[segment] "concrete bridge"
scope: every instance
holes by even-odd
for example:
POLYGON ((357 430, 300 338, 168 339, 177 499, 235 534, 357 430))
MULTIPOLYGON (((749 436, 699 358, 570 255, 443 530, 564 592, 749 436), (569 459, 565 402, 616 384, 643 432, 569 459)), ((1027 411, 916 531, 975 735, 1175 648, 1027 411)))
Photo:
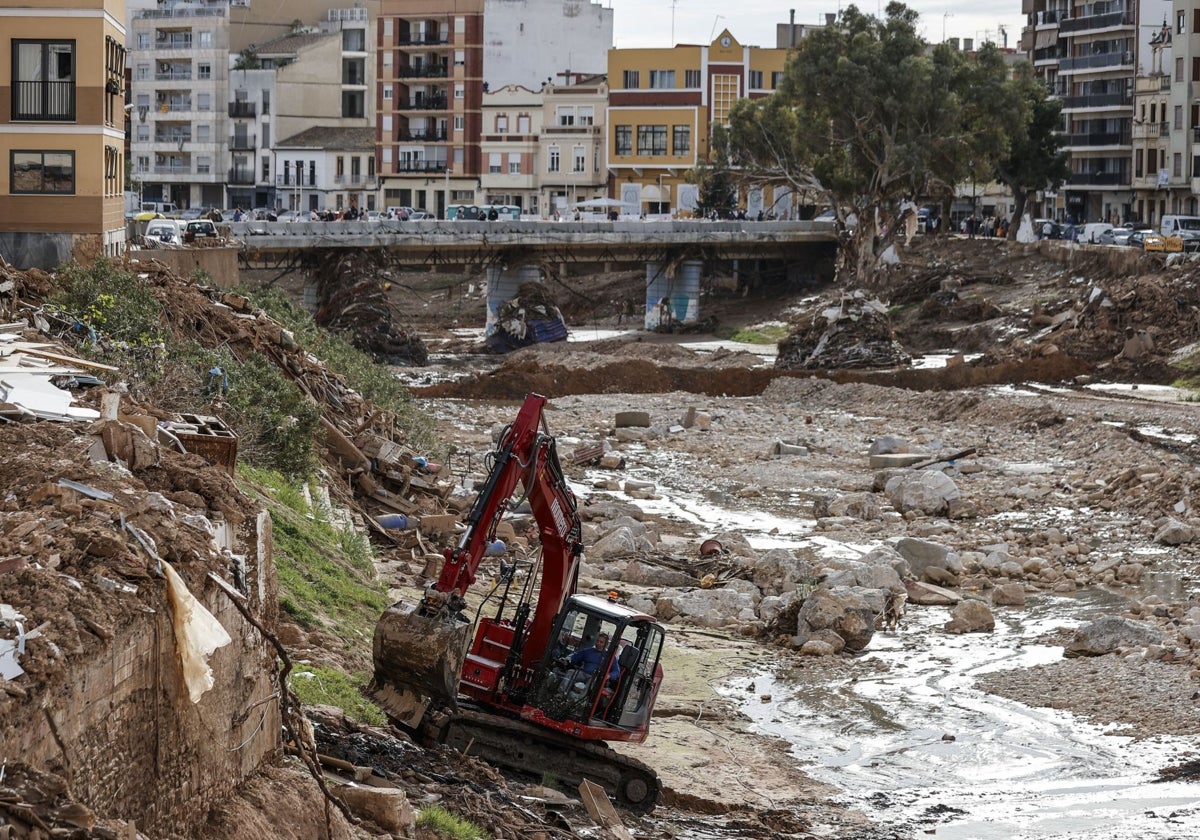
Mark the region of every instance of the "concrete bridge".
POLYGON ((503 303, 513 298, 523 283, 543 280, 550 271, 563 281, 571 274, 632 263, 646 266, 646 328, 692 323, 699 320, 700 279, 704 264, 729 263, 733 272, 770 262, 792 279, 813 277, 818 264, 832 265, 837 240, 832 223, 807 221, 498 221, 340 222, 242 222, 223 225, 240 245, 239 262, 244 268, 299 268, 324 252, 351 249, 383 250, 392 264, 429 268, 452 267, 485 272, 488 280, 488 325, 490 330, 503 303))

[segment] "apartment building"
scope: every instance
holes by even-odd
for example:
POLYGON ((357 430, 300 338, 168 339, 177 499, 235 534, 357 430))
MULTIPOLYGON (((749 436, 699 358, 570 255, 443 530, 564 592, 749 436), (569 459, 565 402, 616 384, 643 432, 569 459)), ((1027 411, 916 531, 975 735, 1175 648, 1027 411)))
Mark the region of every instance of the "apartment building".
MULTIPOLYGON (((678 45, 670 48, 616 49, 609 51, 608 69, 609 103, 606 119, 607 166, 615 181, 616 195, 629 211, 635 208, 648 215, 693 210, 697 202, 697 187, 686 182, 686 173, 708 157, 711 126, 726 123, 733 102, 742 97, 758 98, 770 95, 780 83, 787 56, 787 49, 743 46, 726 29, 709 45, 678 45)), ((768 205, 779 206, 780 196, 763 196, 768 205)))
POLYGON ((571 206, 579 202, 608 196, 610 180, 606 163, 605 130, 609 88, 603 76, 597 76, 570 84, 544 87, 543 129, 539 138, 539 158, 545 165, 540 168, 540 206, 565 217, 571 206))
POLYGON ((542 132, 545 90, 534 91, 518 85, 506 86, 483 93, 481 151, 484 171, 480 175, 481 196, 475 202, 520 207, 523 213, 534 214, 541 212, 539 168, 539 138, 542 132))
POLYGON ((356 209, 360 211, 376 210, 377 202, 375 160, 375 129, 368 127, 316 126, 278 142, 274 150, 274 169, 276 173, 277 204, 287 209, 301 212, 356 209))
POLYGON ((4 165, 0 181, 0 256, 18 267, 54 267, 87 243, 87 254, 117 254, 125 247, 122 196, 124 176, 123 93, 125 54, 124 0, 67 0, 36 5, 0 2, 0 100, 0 136, 4 165))
MULTIPOLYGON (((1166 115, 1160 114, 1164 122, 1169 122, 1169 166, 1166 189, 1154 195, 1158 218, 1168 213, 1194 215, 1200 213, 1200 101, 1196 94, 1200 89, 1200 10, 1195 2, 1178 2, 1170 3, 1170 12, 1161 20, 1165 25, 1156 33, 1160 43, 1164 43, 1161 82, 1169 87, 1166 115)), ((1144 219, 1149 220, 1149 208, 1144 219)))
POLYGON ((227 114, 229 67, 229 25, 227 1, 175 3, 140 10, 133 13, 129 63, 132 68, 131 154, 134 158, 133 179, 144 200, 170 202, 180 207, 225 207, 225 185, 228 162, 227 136, 230 129, 227 114))
MULTIPOLYGON (((1140 91, 1137 120, 1142 106, 1154 104, 1150 81, 1134 82, 1138 77, 1149 78, 1157 55, 1151 41, 1172 10, 1170 0, 1108 0, 1086 3, 1069 0, 1023 0, 1023 10, 1028 16, 1021 43, 1039 75, 1063 104, 1065 144, 1071 155, 1071 176, 1059 194, 1046 197, 1043 213, 1080 222, 1101 220, 1118 221, 1136 216, 1135 193, 1146 191, 1134 187, 1135 178, 1143 188, 1150 154, 1155 153, 1155 180, 1161 168, 1155 145, 1145 146, 1147 127, 1135 121, 1134 94, 1140 91), (1134 143, 1135 125, 1143 158, 1142 174, 1138 177, 1134 143)), ((1162 116, 1156 106, 1155 117, 1162 116)))

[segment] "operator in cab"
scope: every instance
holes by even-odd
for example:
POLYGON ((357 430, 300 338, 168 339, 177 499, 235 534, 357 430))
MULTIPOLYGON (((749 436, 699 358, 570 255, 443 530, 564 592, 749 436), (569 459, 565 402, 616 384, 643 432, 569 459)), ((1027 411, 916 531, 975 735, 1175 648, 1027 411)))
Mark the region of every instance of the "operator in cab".
MULTIPOLYGON (((579 649, 567 658, 568 663, 582 671, 589 676, 593 674, 602 666, 605 659, 608 655, 607 648, 609 637, 607 633, 601 632, 597 636, 592 646, 579 649)), ((613 658, 609 671, 608 678, 615 681, 619 675, 619 666, 616 658, 613 658)))

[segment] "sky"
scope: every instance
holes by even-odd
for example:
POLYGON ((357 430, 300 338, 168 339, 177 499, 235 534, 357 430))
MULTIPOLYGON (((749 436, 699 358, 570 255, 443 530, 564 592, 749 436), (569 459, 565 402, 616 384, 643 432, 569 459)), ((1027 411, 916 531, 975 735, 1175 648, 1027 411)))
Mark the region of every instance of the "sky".
MULTIPOLYGON (((726 27, 744 45, 775 47, 775 25, 788 22, 790 10, 794 9, 796 24, 815 24, 824 22, 825 13, 834 13, 851 4, 836 0, 674 0, 600 0, 600 5, 614 9, 614 41, 617 48, 671 46, 672 18, 675 43, 708 44, 726 27)), ((940 43, 944 37, 972 38, 977 45, 987 38, 1002 45, 999 27, 1007 28, 1009 48, 1017 48, 1025 21, 1020 0, 997 0, 981 3, 974 0, 909 0, 906 4, 920 14, 918 29, 927 40, 940 43)), ((860 0, 855 4, 863 12, 882 15, 887 0, 860 0)))

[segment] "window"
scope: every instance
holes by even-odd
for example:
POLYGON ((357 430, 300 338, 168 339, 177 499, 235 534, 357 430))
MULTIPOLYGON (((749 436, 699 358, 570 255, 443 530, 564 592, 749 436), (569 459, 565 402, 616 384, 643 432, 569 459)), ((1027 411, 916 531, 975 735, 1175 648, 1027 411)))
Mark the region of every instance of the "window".
POLYGON ((465 96, 465 85, 461 84, 455 84, 454 91, 454 99, 463 99, 465 96))
POLYGON ((376 163, 374 155, 367 156, 367 174, 368 180, 374 180, 376 176, 376 163))
POLYGON ((14 194, 73 194, 75 190, 75 158, 73 151, 14 151, 10 152, 10 192, 14 194))
POLYGON ((394 35, 394 18, 385 18, 383 21, 383 34, 386 39, 391 39, 394 35))
POLYGON ((136 142, 149 142, 150 138, 150 127, 145 124, 138 124, 136 130, 136 142))
POLYGON ((508 158, 508 174, 517 175, 521 174, 521 153, 509 153, 508 158))
POLYGON ((200 31, 198 34, 198 38, 199 48, 204 49, 212 48, 213 44, 212 33, 211 31, 200 31))
POLYGON ((1186 12, 1180 11, 1177 16, 1177 34, 1185 34, 1186 30, 1186 12))
POLYGON ((197 96, 197 110, 202 111, 207 111, 211 110, 211 94, 207 93, 199 93, 197 96))
POLYGON ((675 87, 675 70, 651 70, 649 74, 649 87, 661 89, 675 87))
POLYGON ((137 34, 137 39, 136 43, 138 49, 150 49, 150 37, 149 33, 142 32, 137 34))
POLYGON ((489 153, 489 173, 494 174, 498 174, 502 172, 503 158, 502 153, 495 152, 497 153, 489 153))
POLYGON ((207 174, 211 173, 212 163, 212 157, 200 156, 197 159, 197 163, 196 170, 198 174, 207 174))
POLYGON ((351 183, 358 184, 362 179, 362 171, 361 164, 362 160, 359 156, 355 156, 350 159, 351 169, 351 183))
POLYGON ((383 88, 383 100, 387 101, 393 99, 393 85, 385 85, 383 88))
POLYGON ((733 102, 740 96, 740 78, 735 75, 714 75, 711 80, 712 84, 712 119, 713 123, 727 124, 729 112, 733 102))
POLYGON ((640 73, 636 70, 625 70, 623 73, 623 87, 629 89, 635 89, 640 87, 640 73))
POLYGON ((560 148, 553 146, 549 148, 548 172, 559 172, 561 167, 560 148))
POLYGON ((345 173, 345 160, 344 156, 338 155, 335 160, 335 176, 336 174, 335 182, 339 183, 344 179, 345 173))
POLYGON ((140 173, 147 173, 150 168, 149 156, 138 156, 136 163, 136 171, 140 173))
POLYGON ((527 115, 519 115, 517 119, 517 134, 527 135, 531 133, 530 126, 530 117, 527 115))
POLYGON ((684 125, 674 125, 672 142, 673 144, 673 154, 677 156, 686 155, 690 154, 690 126, 684 125))
POLYGON ((586 149, 582 146, 576 146, 573 150, 573 167, 572 171, 575 173, 584 173, 586 170, 586 149))
POLYGON ((783 71, 773 71, 771 75, 771 89, 778 89, 783 77, 783 71))
POLYGON ((149 80, 150 76, 150 65, 145 63, 136 65, 135 79, 140 81, 149 80))
POLYGON ((263 155, 260 160, 261 164, 261 180, 264 182, 268 181, 270 177, 270 155, 263 155))
POLYGON ((1178 178, 1182 176, 1182 154, 1177 152, 1173 154, 1173 177, 1178 178))
POLYGON ((359 29, 345 29, 342 33, 342 48, 344 52, 366 52, 365 30, 359 29))
MULTIPOLYGON (((309 161, 309 168, 308 185, 315 185, 316 181, 315 175, 316 169, 316 161, 309 161)), ((298 177, 302 169, 302 162, 297 160, 297 169, 298 177)))
POLYGON ((1135 177, 1139 178, 1143 177, 1144 168, 1143 167, 1144 158, 1143 157, 1143 149, 1137 149, 1135 152, 1135 177))
POLYGON ((453 122, 454 131, 459 132, 463 131, 465 124, 465 120, 464 116, 460 115, 455 115, 453 122))
POLYGON ((757 70, 751 70, 749 74, 749 89, 763 89, 763 71, 757 70))
POLYGON ((594 125, 594 106, 579 106, 578 111, 578 124, 582 126, 590 126, 594 125))
POLYGON ((701 88, 701 70, 685 70, 685 88, 701 88))
POLYGON ((465 66, 465 50, 455 50, 454 57, 454 62, 455 66, 465 66))
POLYGON ((1200 33, 1200 9, 1195 9, 1193 13, 1194 14, 1193 23, 1193 33, 1195 34, 1200 33))
POLYGON ((365 91, 342 91, 342 114, 343 118, 361 118, 365 116, 365 91))
POLYGON ((1173 126, 1173 130, 1182 130, 1183 126, 1183 109, 1182 105, 1177 105, 1174 107, 1173 126))
POLYGON ((1193 57, 1192 62, 1192 74, 1191 81, 1200 81, 1200 57, 1193 57))
POLYGON ((121 168, 120 164, 121 152, 116 146, 105 145, 105 194, 111 196, 121 192, 121 168))
POLYGON ((667 127, 663 125, 638 125, 638 131, 637 150, 639 155, 652 156, 663 156, 667 154, 667 127))
POLYGON ((503 114, 501 115, 497 115, 495 122, 495 129, 497 134, 506 134, 508 131, 508 116, 503 114))
POLYGON ((203 62, 205 63, 198 63, 197 68, 197 78, 202 80, 211 79, 212 75, 212 67, 211 63, 203 62))
POLYGON ((629 125, 617 125, 615 128, 615 154, 619 156, 627 156, 632 154, 632 127, 629 125))
POLYGON ((558 106, 556 109, 556 125, 561 126, 573 126, 575 123, 575 108, 572 106, 558 106))
MULTIPOLYGON (((30 41, 14 40, 12 66, 13 89, 12 94, 12 120, 73 121, 76 115, 75 88, 75 41, 30 41)), ((73 192, 73 161, 71 179, 73 192)), ((39 192, 59 190, 35 190, 39 192)))
POLYGON ((1183 57, 1177 57, 1175 60, 1175 70, 1174 81, 1179 82, 1183 80, 1184 62, 1183 57))
MULTIPOLYGON (((382 53, 382 64, 383 68, 391 68, 393 65, 393 52, 390 50, 384 50, 382 53)), ((395 75, 391 73, 386 73, 382 75, 388 76, 395 75)))
POLYGON ((211 125, 205 123, 196 125, 196 142, 201 143, 207 143, 212 142, 211 137, 211 125))

